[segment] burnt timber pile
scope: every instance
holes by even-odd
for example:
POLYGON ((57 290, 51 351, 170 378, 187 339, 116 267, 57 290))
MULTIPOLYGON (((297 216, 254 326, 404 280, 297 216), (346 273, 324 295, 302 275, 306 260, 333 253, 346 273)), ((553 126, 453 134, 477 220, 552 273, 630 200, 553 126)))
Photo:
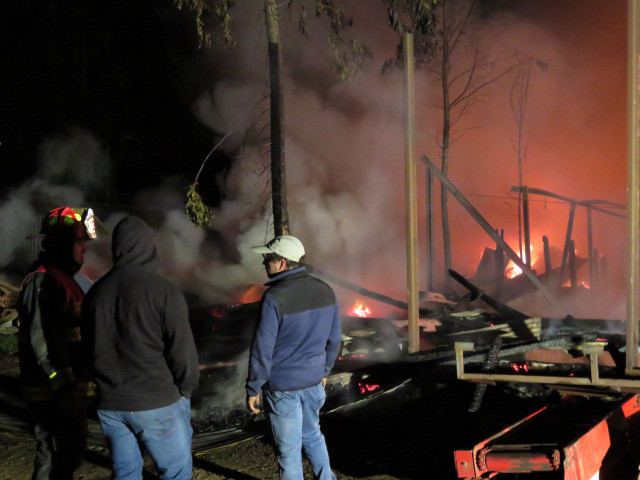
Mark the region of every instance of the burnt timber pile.
MULTIPOLYGON (((612 330, 605 320, 578 320, 568 316, 559 319, 532 317, 502 302, 456 272, 450 270, 450 276, 468 292, 462 295, 422 294, 424 307, 420 309, 420 353, 410 355, 407 351, 407 320, 371 317, 342 316, 343 348, 329 382, 327 410, 361 405, 362 401, 404 386, 426 369, 440 372, 443 382, 455 381, 452 372, 456 362, 454 346, 456 342, 473 342, 476 354, 468 359, 470 371, 474 370, 474 360, 482 372, 491 367, 497 371, 512 372, 514 368, 540 369, 550 374, 570 375, 584 372, 588 367, 581 346, 590 342, 603 342, 612 353, 610 370, 615 371, 614 357, 619 360, 618 348, 624 345, 623 331, 612 330), (568 359, 577 359, 575 363, 562 363, 527 360, 528 354, 549 348, 559 349, 568 359), (492 351, 493 359, 489 362, 487 357, 492 351)), ((250 428, 255 419, 244 412, 243 384, 247 361, 246 355, 258 315, 258 303, 239 305, 217 305, 192 308, 191 321, 199 351, 203 379, 195 400, 197 431, 208 432, 230 428, 250 428)), ((352 291, 360 296, 406 310, 405 303, 335 277, 309 265, 310 272, 339 287, 352 291)), ((500 299, 516 299, 533 291, 524 286, 521 279, 504 278, 499 287, 500 299)), ((496 250, 485 254, 474 279, 484 279, 483 288, 494 292, 499 290, 486 279, 499 269, 484 257, 494 258, 499 266, 496 250)), ((513 393, 520 396, 547 396, 551 390, 540 386, 510 384, 513 393)), ((572 268, 585 265, 586 261, 576 261, 562 273, 569 280, 572 268)), ((556 268, 553 275, 541 274, 542 281, 557 281, 560 269, 556 268)), ((479 409, 483 395, 481 391, 474 396, 472 409, 479 409)), ((556 287, 560 291, 568 287, 556 287)))

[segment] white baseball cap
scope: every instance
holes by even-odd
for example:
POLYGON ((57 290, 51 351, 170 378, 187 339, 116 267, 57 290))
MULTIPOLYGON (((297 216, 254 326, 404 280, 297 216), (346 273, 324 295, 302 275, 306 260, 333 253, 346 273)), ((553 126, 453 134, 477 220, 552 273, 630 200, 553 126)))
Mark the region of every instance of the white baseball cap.
POLYGON ((304 247, 301 241, 296 237, 289 235, 284 235, 275 238, 265 245, 251 247, 251 250, 257 253, 264 254, 274 253, 286 259, 297 262, 305 255, 304 247))

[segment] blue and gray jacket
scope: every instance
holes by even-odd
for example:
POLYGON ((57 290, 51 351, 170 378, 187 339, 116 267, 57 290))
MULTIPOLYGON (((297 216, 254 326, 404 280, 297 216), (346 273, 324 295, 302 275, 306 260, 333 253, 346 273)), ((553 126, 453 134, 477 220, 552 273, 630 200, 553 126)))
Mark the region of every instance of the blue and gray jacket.
POLYGON ((263 388, 274 391, 287 391, 303 389, 319 384, 323 378, 328 376, 339 353, 341 341, 341 335, 337 301, 334 292, 325 282, 309 275, 303 266, 277 275, 266 284, 269 288, 263 296, 261 303, 261 316, 255 332, 251 348, 246 391, 249 396, 257 396, 263 388))

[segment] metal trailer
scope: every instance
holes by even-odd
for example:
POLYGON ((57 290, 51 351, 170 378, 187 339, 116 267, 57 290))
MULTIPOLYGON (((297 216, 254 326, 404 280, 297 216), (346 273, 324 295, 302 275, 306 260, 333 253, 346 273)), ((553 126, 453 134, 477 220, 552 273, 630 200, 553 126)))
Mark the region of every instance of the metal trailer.
POLYGON ((624 480, 638 478, 638 463, 640 459, 640 396, 631 395, 615 400, 591 397, 572 396, 566 395, 558 403, 547 405, 490 437, 468 448, 455 451, 455 462, 458 477, 468 480, 491 478, 499 474, 540 473, 536 478, 548 478, 568 480, 584 480, 609 479, 624 480))

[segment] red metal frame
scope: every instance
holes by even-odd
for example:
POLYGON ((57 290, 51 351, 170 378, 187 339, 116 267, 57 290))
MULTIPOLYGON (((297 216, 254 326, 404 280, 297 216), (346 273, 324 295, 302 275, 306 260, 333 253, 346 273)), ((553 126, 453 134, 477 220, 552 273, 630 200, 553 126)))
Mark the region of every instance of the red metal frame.
POLYGON ((454 454, 458 477, 469 480, 478 479, 489 479, 501 473, 523 473, 561 471, 563 480, 591 480, 600 470, 606 455, 610 462, 637 461, 622 456, 627 447, 635 449, 640 441, 640 417, 635 415, 640 411, 640 396, 632 395, 623 400, 612 402, 611 407, 594 425, 585 432, 583 425, 577 437, 563 445, 556 445, 547 443, 511 444, 503 439, 506 434, 536 421, 539 415, 547 410, 548 406, 542 408, 477 444, 471 450, 457 450, 454 454), (611 448, 612 444, 620 451, 619 457, 615 457, 616 452, 611 448))

